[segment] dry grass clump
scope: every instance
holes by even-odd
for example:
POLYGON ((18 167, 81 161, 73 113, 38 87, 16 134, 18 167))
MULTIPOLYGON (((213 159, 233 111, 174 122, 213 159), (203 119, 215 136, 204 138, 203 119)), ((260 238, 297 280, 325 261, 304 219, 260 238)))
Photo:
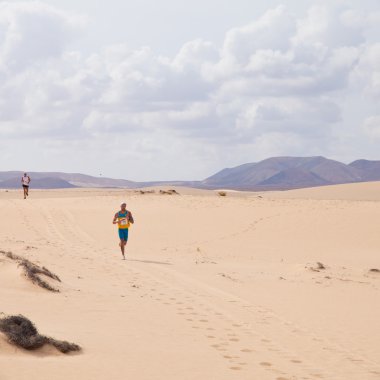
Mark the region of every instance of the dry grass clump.
POLYGON ((136 190, 135 192, 143 195, 146 194, 151 194, 155 193, 155 190, 136 190))
POLYGON ((314 266, 309 266, 305 267, 312 271, 316 272, 320 272, 321 270, 325 270, 327 269, 325 265, 324 264, 320 262, 316 262, 316 265, 314 266))
POLYGON ((9 342, 19 347, 29 350, 34 350, 40 348, 46 344, 52 345, 60 351, 60 352, 65 353, 80 351, 81 347, 76 344, 58 340, 39 334, 34 324, 27 318, 21 315, 11 316, 0 319, 0 331, 5 334, 9 342))
POLYGON ((12 260, 17 262, 19 266, 23 269, 25 276, 33 283, 47 290, 54 292, 59 292, 59 290, 53 287, 48 283, 40 278, 39 275, 44 275, 54 280, 61 282, 60 278, 45 267, 41 267, 35 264, 28 260, 16 255, 11 252, 0 251, 2 254, 12 260))
POLYGON ((175 194, 178 195, 180 194, 174 189, 171 189, 169 190, 162 190, 158 191, 161 193, 159 194, 173 195, 175 194))
POLYGON ((224 191, 219 191, 218 194, 220 196, 227 196, 227 193, 224 191))

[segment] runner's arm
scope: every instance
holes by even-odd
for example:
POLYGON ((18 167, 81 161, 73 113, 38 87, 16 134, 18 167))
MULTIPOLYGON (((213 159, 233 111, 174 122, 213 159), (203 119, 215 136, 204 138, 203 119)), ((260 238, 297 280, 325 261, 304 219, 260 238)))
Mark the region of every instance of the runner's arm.
POLYGON ((130 223, 134 224, 134 220, 131 212, 128 212, 128 218, 130 223))
POLYGON ((113 220, 113 224, 116 224, 117 223, 118 213, 116 213, 113 220))

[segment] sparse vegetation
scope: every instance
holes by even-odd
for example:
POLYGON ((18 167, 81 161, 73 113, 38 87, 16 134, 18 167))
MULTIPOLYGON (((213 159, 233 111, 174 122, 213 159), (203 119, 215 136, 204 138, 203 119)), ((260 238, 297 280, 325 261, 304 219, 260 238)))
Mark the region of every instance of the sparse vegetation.
POLYGON ((319 272, 322 270, 323 270, 327 269, 325 265, 323 263, 319 262, 317 262, 315 266, 309 266, 305 267, 312 271, 319 272))
POLYGON ((171 189, 169 190, 162 190, 158 191, 161 193, 159 194, 173 195, 175 194, 178 195, 180 194, 174 189, 171 189))
POLYGON ((39 334, 34 324, 27 318, 21 315, 15 316, 8 316, 0 319, 0 331, 5 334, 10 343, 27 350, 34 350, 40 348, 46 344, 52 345, 62 353, 66 353, 78 351, 82 350, 79 345, 65 341, 56 340, 56 339, 39 334))
POLYGON ((44 275, 56 281, 61 282, 60 278, 45 267, 41 267, 35 264, 28 260, 21 257, 10 252, 0 251, 0 253, 12 260, 17 262, 20 267, 22 268, 25 275, 30 281, 40 287, 53 292, 59 292, 59 290, 53 287, 48 283, 40 278, 39 275, 44 275))
POLYGON ((155 193, 155 190, 137 190, 134 192, 136 192, 143 195, 146 194, 151 194, 155 193))
POLYGON ((326 269, 325 265, 322 263, 321 262, 317 262, 317 269, 322 270, 326 269))

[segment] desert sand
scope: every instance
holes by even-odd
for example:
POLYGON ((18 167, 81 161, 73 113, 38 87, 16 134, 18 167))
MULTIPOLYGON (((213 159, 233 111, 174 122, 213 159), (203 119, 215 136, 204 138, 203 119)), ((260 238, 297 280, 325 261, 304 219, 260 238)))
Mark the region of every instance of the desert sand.
POLYGON ((380 269, 380 183, 364 183, 282 192, 257 193, 229 192, 222 198, 217 192, 176 188, 179 195, 140 193, 125 190, 81 189, 55 191, 31 190, 29 199, 23 201, 21 191, 0 191, 0 250, 20 256, 57 274, 63 282, 45 279, 60 292, 50 292, 29 281, 16 262, 0 254, 0 316, 22 314, 34 322, 42 334, 80 344, 82 352, 65 355, 50 347, 28 352, 9 344, 4 334, 0 334, 0 380, 48 379, 175 380, 216 379, 263 380, 324 379, 361 380, 380 379, 380 273, 370 269, 380 269), (121 260, 116 227, 111 222, 122 201, 126 201, 135 218, 135 224, 131 227, 126 261, 121 260))

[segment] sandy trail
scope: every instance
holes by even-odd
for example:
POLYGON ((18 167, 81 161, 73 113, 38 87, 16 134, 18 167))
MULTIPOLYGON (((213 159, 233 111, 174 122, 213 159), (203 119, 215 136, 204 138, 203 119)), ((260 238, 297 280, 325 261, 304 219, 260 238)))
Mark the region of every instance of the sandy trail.
POLYGON ((3 214, 1 229, 2 249, 10 250, 50 269, 63 279, 59 294, 49 293, 27 282, 12 263, 0 258, 1 311, 10 314, 24 314, 33 320, 42 333, 78 343, 84 347, 83 353, 69 356, 43 351, 32 354, 16 349, 0 338, 0 379, 29 379, 32 371, 39 378, 124 379, 130 376, 137 379, 302 379, 380 379, 379 324, 380 311, 378 303, 380 277, 367 271, 378 264, 379 238, 373 223, 380 215, 380 205, 374 201, 258 198, 255 194, 222 199, 212 193, 207 195, 165 196, 127 194, 127 200, 137 222, 131 230, 127 261, 122 261, 118 250, 116 232, 110 221, 121 199, 120 194, 105 190, 92 196, 77 191, 72 196, 50 197, 48 193, 26 202, 14 198, 0 199, 3 214), (304 267, 319 260, 328 265, 326 270, 316 273, 304 267))

